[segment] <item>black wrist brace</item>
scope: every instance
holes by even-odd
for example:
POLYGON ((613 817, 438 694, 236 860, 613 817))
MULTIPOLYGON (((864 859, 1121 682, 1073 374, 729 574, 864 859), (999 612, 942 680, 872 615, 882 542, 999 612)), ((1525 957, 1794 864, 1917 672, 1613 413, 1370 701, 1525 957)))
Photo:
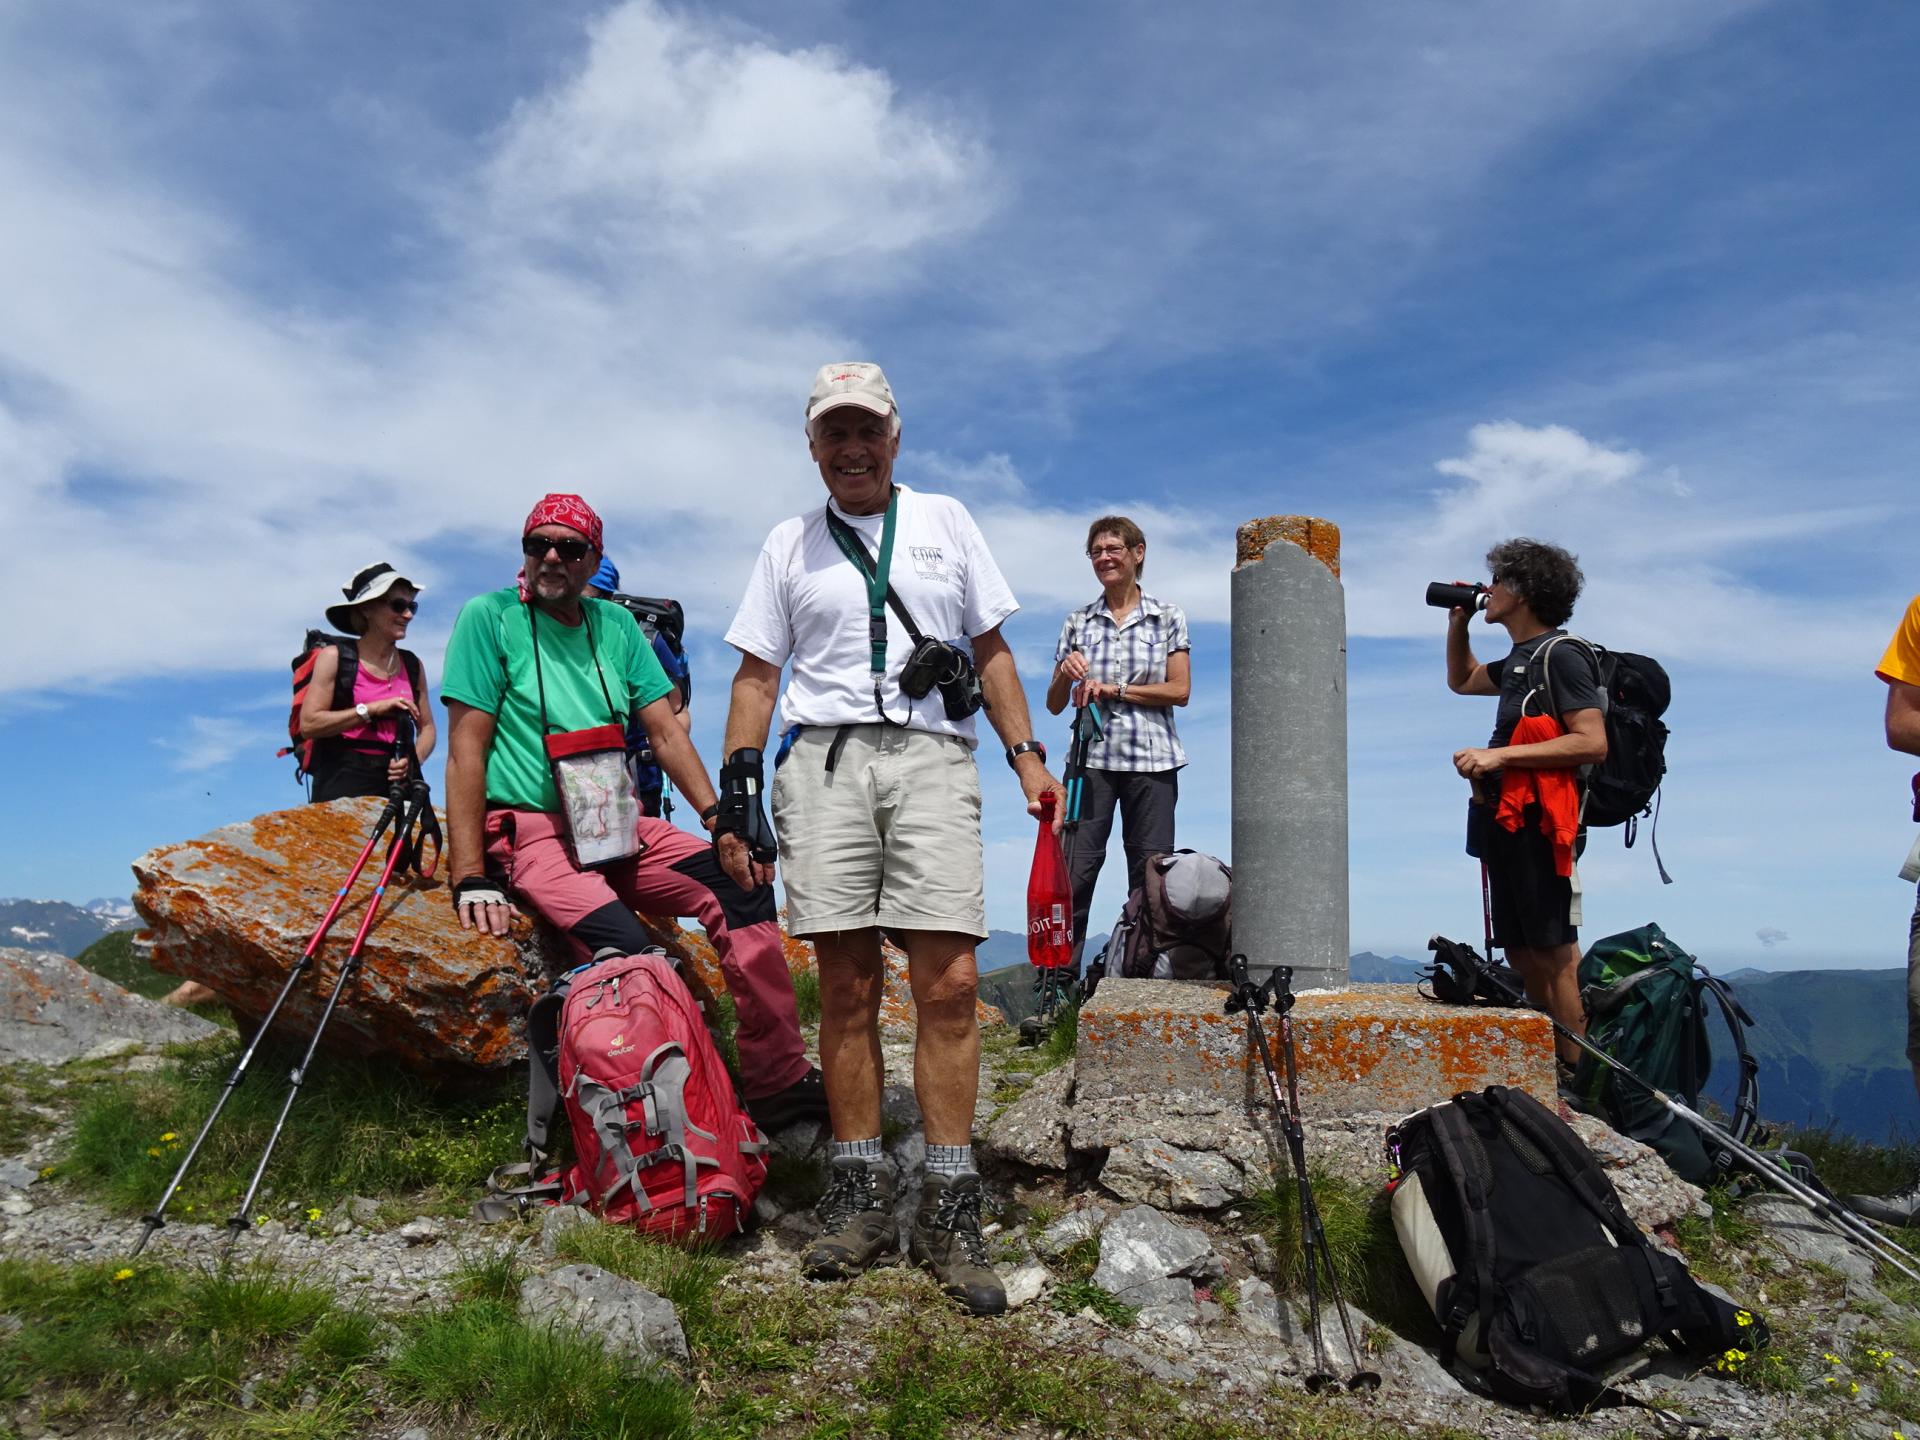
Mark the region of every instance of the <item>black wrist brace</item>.
POLYGON ((763 755, 759 749, 740 748, 729 757, 720 772, 718 808, 712 831, 717 848, 721 835, 736 834, 746 843, 751 859, 757 863, 772 864, 778 857, 777 843, 765 809, 763 755))

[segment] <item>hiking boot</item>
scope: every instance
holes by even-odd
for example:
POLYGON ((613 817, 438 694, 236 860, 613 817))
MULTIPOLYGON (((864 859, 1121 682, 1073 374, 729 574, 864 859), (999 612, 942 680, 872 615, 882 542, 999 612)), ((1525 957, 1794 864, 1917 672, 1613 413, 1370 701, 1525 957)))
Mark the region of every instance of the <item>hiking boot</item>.
POLYGON ((784 1089, 769 1095, 744 1101, 748 1114, 763 1132, 771 1133, 807 1121, 826 1123, 829 1117, 823 1074, 818 1067, 812 1067, 798 1080, 784 1089))
POLYGON ((898 1249, 899 1237, 894 1211, 898 1187, 891 1164, 883 1160, 874 1165, 857 1158, 843 1158, 832 1161, 830 1185, 814 1211, 823 1229, 802 1257, 802 1272, 808 1279, 841 1280, 854 1278, 898 1249))
POLYGON ((981 1181, 979 1174, 968 1172, 953 1178, 929 1173, 924 1178, 921 1202, 911 1230, 910 1259, 931 1269, 946 1294, 961 1301, 974 1315, 995 1315, 1006 1311, 1006 1293, 1001 1279, 987 1262, 986 1244, 980 1227, 981 1181))
POLYGON ((1920 1223, 1920 1178, 1903 1189, 1885 1197, 1850 1195, 1844 1198, 1849 1207, 1862 1217, 1888 1225, 1907 1226, 1920 1223))

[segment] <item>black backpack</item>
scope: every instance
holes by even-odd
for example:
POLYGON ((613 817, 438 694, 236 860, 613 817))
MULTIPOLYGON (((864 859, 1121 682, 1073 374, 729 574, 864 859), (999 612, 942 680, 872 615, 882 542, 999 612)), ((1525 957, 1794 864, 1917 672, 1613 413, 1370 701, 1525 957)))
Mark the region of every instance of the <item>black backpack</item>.
POLYGON ((1388 1131, 1391 1214, 1404 1255, 1443 1332, 1442 1358, 1466 1381, 1505 1400, 1566 1413, 1597 1406, 1636 1402, 1606 1383, 1608 1368, 1655 1338, 1695 1360, 1734 1347, 1750 1352, 1768 1344, 1769 1330, 1758 1317, 1694 1279, 1681 1260, 1654 1247, 1626 1213, 1609 1178, 1588 1149, 1559 1117, 1522 1090, 1496 1086, 1420 1111, 1388 1131))
POLYGON ((1665 748, 1669 732, 1662 718, 1671 701, 1671 686, 1665 669, 1651 657, 1605 649, 1581 637, 1569 634, 1555 637, 1535 649, 1528 666, 1528 695, 1544 695, 1548 711, 1558 720, 1561 714, 1553 693, 1547 656, 1561 641, 1574 641, 1591 655, 1599 675, 1608 752, 1600 766, 1583 768, 1581 825, 1588 827, 1625 826, 1624 843, 1630 849, 1635 842, 1638 818, 1651 814, 1654 818, 1653 850, 1663 883, 1671 883, 1657 850, 1658 795, 1666 771, 1665 748))
MULTIPOLYGON (((355 747, 338 737, 311 740, 301 734, 301 710, 320 651, 330 646, 340 652, 330 710, 352 709, 354 688, 359 664, 357 638, 308 628, 299 653, 292 660, 292 699, 288 723, 289 745, 276 751, 276 758, 296 755, 296 783, 301 783, 337 764, 341 754, 355 747)), ((399 650, 413 694, 426 693, 421 662, 412 651, 399 650)))

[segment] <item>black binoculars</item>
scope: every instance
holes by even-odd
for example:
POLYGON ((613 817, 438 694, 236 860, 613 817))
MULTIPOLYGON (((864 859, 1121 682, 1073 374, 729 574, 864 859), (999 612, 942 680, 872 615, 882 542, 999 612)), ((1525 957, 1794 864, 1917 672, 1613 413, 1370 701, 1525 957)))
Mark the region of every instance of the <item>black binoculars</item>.
POLYGON ((1483 609, 1487 603, 1488 587, 1478 584, 1464 584, 1441 582, 1431 582, 1426 591, 1426 604, 1433 607, 1447 609, 1464 608, 1471 612, 1483 609))

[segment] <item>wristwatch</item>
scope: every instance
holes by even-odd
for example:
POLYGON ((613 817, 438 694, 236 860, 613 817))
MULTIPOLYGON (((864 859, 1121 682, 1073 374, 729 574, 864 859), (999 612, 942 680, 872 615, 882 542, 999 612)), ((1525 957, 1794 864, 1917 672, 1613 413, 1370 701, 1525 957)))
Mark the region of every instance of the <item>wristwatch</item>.
POLYGON ((355 704, 354 709, 359 718, 363 723, 370 722, 371 716, 369 708, 365 702, 355 704))
POLYGON ((1048 755, 1043 744, 1035 739, 1027 739, 1008 748, 1005 753, 1009 767, 1015 767, 1019 756, 1026 753, 1037 753, 1044 764, 1048 755))
POLYGON ((1127 694, 1128 682, 1123 680, 1118 684, 1115 698, 1118 703, 1125 703, 1127 694))

